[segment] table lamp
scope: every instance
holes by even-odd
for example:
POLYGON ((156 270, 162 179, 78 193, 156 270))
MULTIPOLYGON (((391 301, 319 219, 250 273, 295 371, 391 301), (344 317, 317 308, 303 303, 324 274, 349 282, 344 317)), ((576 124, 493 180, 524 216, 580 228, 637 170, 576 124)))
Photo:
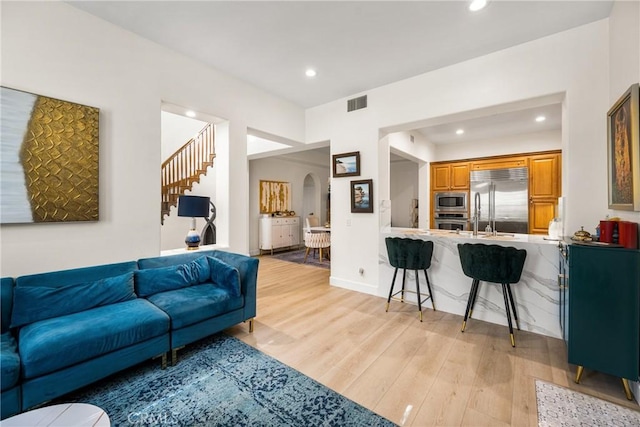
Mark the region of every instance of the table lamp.
POLYGON ((196 217, 208 218, 209 213, 210 199, 209 197, 184 195, 179 197, 178 202, 178 216, 187 217, 192 217, 191 227, 185 239, 185 243, 187 244, 187 250, 194 250, 198 249, 201 241, 200 235, 196 230, 196 217))

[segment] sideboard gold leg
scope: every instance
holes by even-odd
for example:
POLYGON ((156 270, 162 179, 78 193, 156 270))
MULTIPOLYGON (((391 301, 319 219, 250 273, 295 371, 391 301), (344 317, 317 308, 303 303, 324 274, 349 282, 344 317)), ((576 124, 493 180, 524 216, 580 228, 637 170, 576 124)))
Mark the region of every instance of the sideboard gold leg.
POLYGON ((625 394, 628 400, 633 400, 633 395, 630 388, 628 379, 624 378, 622 378, 623 387, 624 387, 625 394))
POLYGON ((581 365, 579 365, 577 370, 575 379, 575 383, 578 384, 579 384, 581 377, 583 373, 584 367, 581 365))

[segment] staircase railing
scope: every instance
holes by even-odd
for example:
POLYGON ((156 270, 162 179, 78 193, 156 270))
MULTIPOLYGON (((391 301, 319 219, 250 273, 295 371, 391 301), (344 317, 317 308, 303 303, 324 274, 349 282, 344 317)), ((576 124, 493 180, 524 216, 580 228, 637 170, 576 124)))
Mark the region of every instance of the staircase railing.
POLYGON ((187 190, 191 190, 193 184, 200 181, 201 175, 206 174, 207 168, 213 166, 213 161, 215 157, 215 129, 213 124, 207 124, 196 136, 188 141, 165 161, 162 165, 161 174, 162 187, 161 212, 161 222, 163 223, 165 215, 169 215, 171 207, 176 206, 178 198, 187 190))

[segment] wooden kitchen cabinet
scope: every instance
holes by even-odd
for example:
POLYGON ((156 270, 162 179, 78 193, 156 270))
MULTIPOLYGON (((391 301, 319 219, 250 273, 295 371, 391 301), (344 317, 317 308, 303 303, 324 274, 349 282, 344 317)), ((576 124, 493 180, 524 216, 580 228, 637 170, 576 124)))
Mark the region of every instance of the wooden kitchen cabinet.
POLYGON ((560 154, 548 154, 531 156, 529 160, 529 191, 531 197, 559 197, 560 193, 560 181, 559 177, 560 167, 560 154))
POLYGON ((557 198, 539 198, 534 201, 536 202, 530 200, 529 211, 529 234, 548 234, 548 227, 550 222, 555 216, 555 210, 558 200, 557 198))
POLYGON ((556 216, 555 208, 558 198, 561 194, 561 183, 560 176, 561 154, 557 152, 537 155, 529 156, 529 234, 548 234, 548 223, 556 216))
POLYGON ((525 155, 520 157, 503 157, 473 161, 471 164, 471 170, 485 170, 502 169, 522 167, 526 167, 528 164, 528 159, 525 155))
POLYGON ((469 162, 451 162, 453 163, 434 164, 431 168, 431 175, 432 191, 469 190, 469 162))

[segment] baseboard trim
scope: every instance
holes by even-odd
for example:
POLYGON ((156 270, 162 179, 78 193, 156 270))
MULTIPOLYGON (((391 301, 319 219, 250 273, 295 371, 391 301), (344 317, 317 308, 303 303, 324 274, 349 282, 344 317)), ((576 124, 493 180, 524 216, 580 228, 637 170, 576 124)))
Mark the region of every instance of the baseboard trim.
POLYGON ((330 276, 330 285, 371 295, 378 296, 378 290, 377 286, 370 285, 365 283, 352 281, 338 278, 334 276, 330 276))

